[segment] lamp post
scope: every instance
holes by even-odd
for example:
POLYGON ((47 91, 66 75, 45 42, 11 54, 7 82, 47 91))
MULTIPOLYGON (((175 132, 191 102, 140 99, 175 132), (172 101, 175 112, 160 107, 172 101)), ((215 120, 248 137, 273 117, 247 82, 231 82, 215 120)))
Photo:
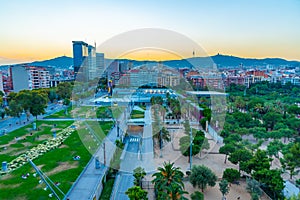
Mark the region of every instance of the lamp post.
POLYGON ((120 130, 119 125, 119 121, 116 121, 116 124, 117 128, 116 126, 117 133, 117 137, 119 137, 119 132, 120 130))
POLYGON ((190 127, 190 171, 192 168, 192 144, 193 140, 192 135, 192 130, 190 127))
POLYGON ((163 157, 162 152, 162 131, 160 128, 160 142, 159 140, 160 144, 160 158, 162 158, 163 157))

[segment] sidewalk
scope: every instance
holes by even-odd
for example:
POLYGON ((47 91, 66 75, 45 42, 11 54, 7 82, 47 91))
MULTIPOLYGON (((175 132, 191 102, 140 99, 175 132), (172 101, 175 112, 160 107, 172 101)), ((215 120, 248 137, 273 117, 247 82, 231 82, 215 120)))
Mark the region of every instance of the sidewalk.
MULTIPOLYGON (((101 183, 104 176, 109 168, 109 164, 112 158, 116 148, 115 141, 120 137, 117 137, 117 128, 115 125, 107 136, 101 146, 93 156, 83 171, 77 179, 67 194, 65 199, 72 200, 81 200, 94 199, 94 197, 99 198, 101 194, 103 187, 101 183), (98 169, 95 168, 95 158, 98 157, 101 164, 101 167, 98 169), (106 166, 103 165, 104 161, 104 150, 102 147, 105 142, 105 148, 106 166)), ((124 131, 126 125, 124 118, 126 116, 122 113, 119 119, 120 123, 120 129, 124 131)), ((83 120, 89 120, 88 118, 83 120)))

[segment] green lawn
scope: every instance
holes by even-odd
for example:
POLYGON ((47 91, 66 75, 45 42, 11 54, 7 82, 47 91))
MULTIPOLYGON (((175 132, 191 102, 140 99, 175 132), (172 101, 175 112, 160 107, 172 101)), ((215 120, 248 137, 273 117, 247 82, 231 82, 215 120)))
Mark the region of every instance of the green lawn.
POLYGON ((125 108, 120 106, 101 106, 103 107, 98 107, 96 113, 97 118, 118 118, 123 112, 125 108))
POLYGON ((104 185, 103 192, 102 190, 101 197, 100 196, 99 200, 106 200, 110 199, 111 194, 114 184, 115 179, 113 178, 109 179, 108 179, 106 183, 104 185))
POLYGON ((32 131, 32 124, 22 127, 6 135, 0 137, 0 162, 5 161, 9 162, 31 148, 36 146, 44 142, 53 137, 52 133, 54 126, 52 125, 56 124, 55 128, 57 132, 71 125, 74 121, 58 121, 54 122, 48 121, 37 121, 37 125, 38 131, 32 131))
MULTIPOLYGON (((66 193, 83 169, 89 160, 91 156, 80 140, 76 131, 64 142, 64 146, 49 152, 34 161, 37 166, 40 166, 42 171, 47 173, 52 181, 61 183, 60 189, 66 193), (82 158, 78 161, 75 161, 71 158, 76 155, 78 155, 82 158), (53 173, 53 169, 56 169, 57 171, 53 173)), ((31 176, 25 180, 21 178, 22 174, 31 173, 29 174, 35 173, 33 169, 28 163, 22 167, 14 171, 10 174, 0 178, 0 199, 48 199, 49 189, 48 191, 44 191, 45 184, 39 184, 38 182, 40 178, 31 176)))
POLYGON ((90 121, 86 121, 81 123, 79 129, 78 128, 78 133, 80 137, 87 149, 92 153, 94 153, 98 148, 103 139, 104 139, 109 132, 113 124, 113 122, 104 122, 90 121))
POLYGON ((146 110, 146 105, 140 105, 138 106, 144 110, 146 110))
POLYGON ((72 107, 68 107, 67 110, 68 111, 66 116, 65 111, 65 109, 64 109, 53 114, 43 118, 48 119, 63 118, 72 118, 71 113, 70 113, 72 109, 72 107))
POLYGON ((44 118, 47 119, 55 119, 60 118, 58 119, 71 118, 84 118, 88 116, 91 118, 95 118, 96 117, 96 113, 93 106, 81 106, 77 107, 75 106, 71 106, 66 110, 68 111, 66 115, 64 109, 46 117, 44 118))
MULTIPOLYGON (((91 155, 82 140, 80 133, 88 136, 88 132, 83 125, 80 130, 76 131, 66 139, 60 147, 45 154, 37 159, 34 160, 34 162, 52 181, 62 183, 59 187, 66 194, 78 176, 91 158, 91 155), (75 162, 72 157, 79 155, 81 160, 75 162)), ((28 163, 22 167, 0 178, 0 200, 21 199, 33 200, 38 199, 49 199, 48 195, 52 192, 48 191, 50 190, 44 191, 45 183, 39 184, 38 182, 40 178, 31 176, 34 172, 33 168, 28 163), (25 180, 21 178, 22 174, 30 173, 31 175, 25 180)), ((103 135, 107 135, 108 127, 112 125, 111 121, 107 123, 102 122, 103 135)))
POLYGON ((137 110, 133 110, 131 113, 131 119, 144 118, 144 112, 137 110))

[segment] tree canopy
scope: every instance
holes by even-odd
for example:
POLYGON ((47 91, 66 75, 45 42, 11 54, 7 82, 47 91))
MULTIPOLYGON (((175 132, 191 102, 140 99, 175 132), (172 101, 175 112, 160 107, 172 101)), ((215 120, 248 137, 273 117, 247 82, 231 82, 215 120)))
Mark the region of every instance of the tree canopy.
POLYGON ((203 165, 196 165, 192 167, 190 178, 190 181, 194 188, 195 187, 199 187, 202 191, 202 193, 207 186, 211 186, 211 187, 215 186, 217 179, 217 177, 212 170, 207 167, 203 165))

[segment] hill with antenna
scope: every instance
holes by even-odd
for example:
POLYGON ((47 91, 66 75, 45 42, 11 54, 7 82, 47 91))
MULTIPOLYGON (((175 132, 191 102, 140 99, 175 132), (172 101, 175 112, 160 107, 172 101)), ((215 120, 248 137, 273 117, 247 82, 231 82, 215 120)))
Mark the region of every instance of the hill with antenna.
POLYGON ((36 61, 31 63, 27 63, 33 66, 40 66, 49 67, 49 66, 57 68, 71 68, 69 67, 73 66, 73 59, 72 57, 62 56, 61 57, 57 57, 52 59, 41 61, 36 61))
MULTIPOLYGON (((199 67, 197 66, 207 67, 205 66, 211 67, 212 62, 215 63, 218 68, 238 67, 242 65, 242 66, 247 67, 257 67, 269 65, 280 67, 286 66, 293 67, 300 67, 300 61, 290 61, 280 58, 266 58, 262 59, 250 58, 243 58, 227 55, 218 54, 210 57, 195 57, 179 60, 170 60, 162 61, 163 64, 169 67, 176 68, 191 68, 194 66, 199 67)), ((68 69, 73 66, 73 57, 62 56, 51 59, 42 61, 37 61, 30 63, 22 63, 25 64, 35 66, 41 66, 48 67, 50 66, 56 68, 68 69)), ((105 59, 105 63, 108 64, 115 60, 117 60, 125 63, 132 62, 134 67, 139 66, 144 64, 155 65, 159 62, 157 61, 146 60, 144 61, 140 61, 125 59, 105 59)), ((1 67, 7 67, 12 65, 2 65, 1 67)), ((16 65, 22 65, 21 63, 16 65)))

